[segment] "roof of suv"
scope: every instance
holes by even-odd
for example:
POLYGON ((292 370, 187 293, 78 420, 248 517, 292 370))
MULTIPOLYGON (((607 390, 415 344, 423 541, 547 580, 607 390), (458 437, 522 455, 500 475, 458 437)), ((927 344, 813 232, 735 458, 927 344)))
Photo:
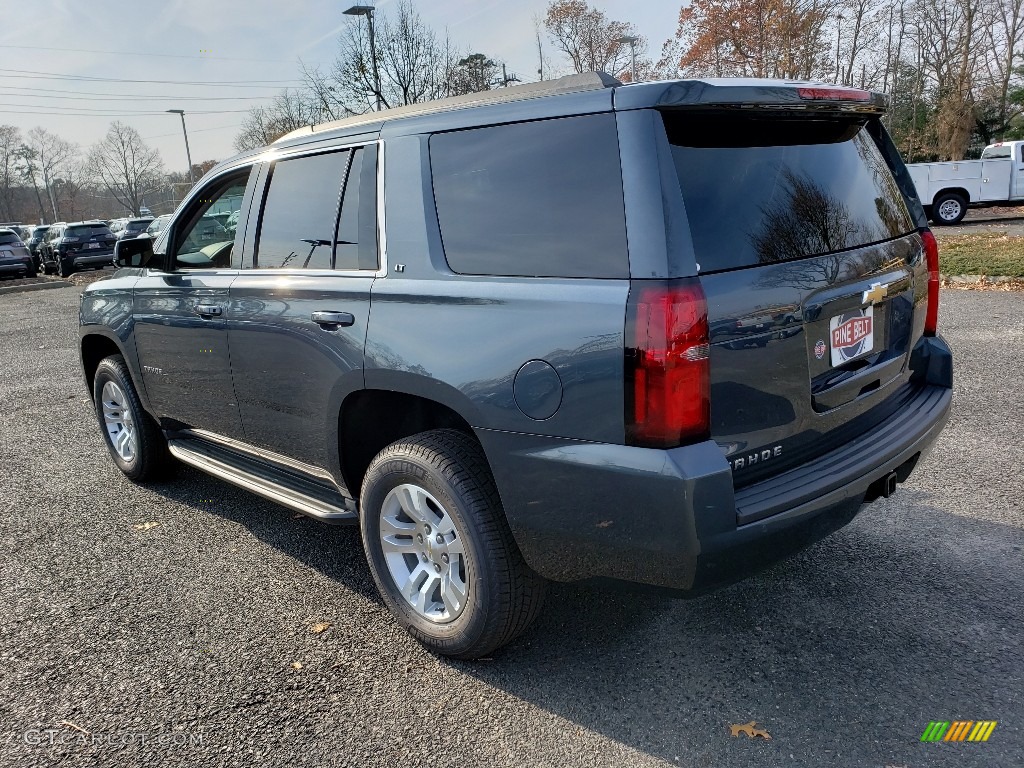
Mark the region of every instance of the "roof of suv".
MULTIPOLYGON (((817 82, 746 78, 717 78, 624 84, 606 73, 591 72, 545 81, 479 92, 357 115, 331 122, 300 128, 279 138, 271 145, 275 150, 355 136, 433 132, 485 124, 483 114, 490 116, 492 122, 509 122, 603 111, 651 108, 750 107, 773 108, 800 112, 835 111, 881 114, 887 107, 887 97, 880 93, 817 82), (481 115, 452 114, 471 112, 482 107, 481 115), (429 126, 418 125, 419 119, 429 120, 429 126)), ((225 160, 209 172, 212 179, 221 170, 236 166, 265 152, 268 147, 259 147, 225 160)))

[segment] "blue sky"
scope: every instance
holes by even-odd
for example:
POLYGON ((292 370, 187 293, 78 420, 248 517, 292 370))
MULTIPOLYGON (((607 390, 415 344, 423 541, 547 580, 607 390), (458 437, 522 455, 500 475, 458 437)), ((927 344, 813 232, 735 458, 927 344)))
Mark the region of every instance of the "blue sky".
MULTIPOLYGON (((353 3, 345 0, 140 0, 132 3, 112 0, 35 0, 30 3, 7 0, 0 35, 0 122, 27 130, 39 124, 84 147, 100 139, 113 119, 133 124, 151 145, 159 149, 168 168, 185 170, 185 155, 178 116, 164 113, 165 109, 186 109, 193 162, 233 155, 231 143, 247 107, 265 100, 297 78, 297 61, 326 65, 334 58, 337 37, 347 18, 340 12, 353 3), (175 82, 110 82, 67 77, 175 82)), ((441 33, 446 27, 457 46, 502 59, 525 81, 535 79, 537 66, 533 19, 544 12, 547 0, 415 0, 424 21, 441 33)), ((671 0, 599 0, 596 4, 611 18, 632 21, 650 41, 649 55, 656 57, 663 41, 674 35, 680 4, 671 0)), ((566 66, 545 40, 551 62, 566 66)), ((381 13, 397 0, 376 0, 381 13)))

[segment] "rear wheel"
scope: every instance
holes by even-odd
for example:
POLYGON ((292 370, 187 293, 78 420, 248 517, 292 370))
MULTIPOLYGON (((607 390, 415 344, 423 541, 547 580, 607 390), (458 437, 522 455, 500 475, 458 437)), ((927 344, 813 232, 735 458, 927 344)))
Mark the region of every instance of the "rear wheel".
POLYGON ((115 355, 102 360, 96 370, 93 385, 93 398, 98 421, 108 449, 114 462, 129 479, 138 482, 163 478, 172 472, 175 465, 168 451, 166 442, 157 424, 143 409, 123 356, 115 355))
POLYGON ((393 443, 376 456, 366 473, 361 496, 362 535, 372 575, 384 600, 397 619, 415 637, 435 652, 458 658, 479 658, 510 642, 527 628, 540 612, 547 584, 525 564, 508 527, 491 473, 479 445, 469 436, 453 430, 435 430, 393 443))
POLYGON ((955 225, 963 219, 967 211, 967 202, 959 193, 946 193, 936 198, 932 207, 933 221, 941 225, 955 225))
POLYGON ((62 258, 58 258, 57 265, 57 270, 60 277, 68 277, 75 271, 72 263, 62 258))

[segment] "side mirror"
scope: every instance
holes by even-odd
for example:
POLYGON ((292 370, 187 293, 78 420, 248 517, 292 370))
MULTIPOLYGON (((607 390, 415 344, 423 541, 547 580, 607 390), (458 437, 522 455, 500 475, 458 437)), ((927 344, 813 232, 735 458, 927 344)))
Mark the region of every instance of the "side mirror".
POLYGON ((136 238, 116 241, 114 248, 114 263, 119 267, 129 267, 140 268, 149 265, 154 256, 152 240, 148 235, 143 235, 136 238))

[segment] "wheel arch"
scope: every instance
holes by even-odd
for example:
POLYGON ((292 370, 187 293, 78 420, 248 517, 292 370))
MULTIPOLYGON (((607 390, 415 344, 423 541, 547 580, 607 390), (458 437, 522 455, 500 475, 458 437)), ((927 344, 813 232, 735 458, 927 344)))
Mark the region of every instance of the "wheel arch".
POLYGON ((346 486, 353 497, 358 499, 367 468, 375 456, 388 445, 398 440, 433 429, 455 429, 469 436, 479 444, 479 440, 468 420, 451 406, 423 396, 399 391, 372 389, 361 389, 350 394, 343 402, 338 418, 338 443, 341 455, 340 470, 346 486))
POLYGON ((967 204, 971 204, 971 197, 969 191, 962 187, 951 186, 943 188, 934 195, 932 201, 932 206, 934 206, 937 200, 944 195, 949 194, 955 194, 961 197, 967 204))

